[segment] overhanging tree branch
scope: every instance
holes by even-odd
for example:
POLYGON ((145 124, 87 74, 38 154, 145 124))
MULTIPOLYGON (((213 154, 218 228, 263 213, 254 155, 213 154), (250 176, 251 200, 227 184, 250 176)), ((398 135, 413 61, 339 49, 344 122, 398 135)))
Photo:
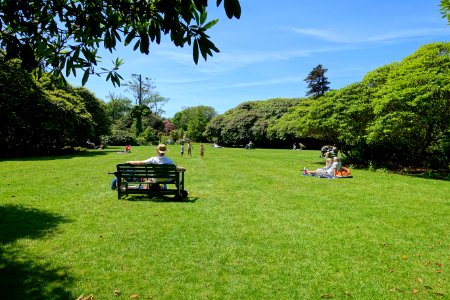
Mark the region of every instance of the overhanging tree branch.
MULTIPOLYGON (((0 2, 0 47, 5 53, 5 59, 20 58, 24 69, 31 71, 36 68, 51 73, 63 81, 64 75, 76 74, 78 68, 84 73, 82 82, 84 85, 92 74, 101 75, 107 73, 106 80, 110 80, 115 85, 120 85, 122 78, 117 71, 122 63, 122 59, 116 59, 110 68, 100 67, 101 59, 97 54, 99 48, 103 47, 113 53, 118 43, 131 46, 142 53, 149 54, 151 43, 160 44, 162 34, 168 35, 175 46, 182 47, 186 44, 193 45, 193 61, 198 64, 199 53, 205 60, 219 50, 205 32, 217 23, 217 19, 208 23, 206 10, 208 5, 207 0, 144 0, 140 1, 128 0, 92 0, 78 1, 74 0, 18 1, 7 0, 0 2)), ((229 18, 239 18, 241 13, 239 0, 224 0, 224 9, 229 18)), ((221 5, 222 1, 216 0, 216 6, 221 5)))

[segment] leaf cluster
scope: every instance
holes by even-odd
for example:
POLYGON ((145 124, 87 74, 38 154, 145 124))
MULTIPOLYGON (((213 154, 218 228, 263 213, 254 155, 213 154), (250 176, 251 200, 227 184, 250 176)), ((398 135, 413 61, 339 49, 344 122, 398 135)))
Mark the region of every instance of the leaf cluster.
MULTIPOLYGON (((8 0, 0 2, 0 48, 5 51, 5 59, 20 58, 22 68, 31 71, 38 67, 40 76, 46 70, 64 82, 64 76, 77 75, 77 70, 81 70, 83 74, 82 84, 86 83, 90 75, 106 74, 106 80, 110 80, 115 85, 119 85, 122 78, 117 72, 123 61, 118 58, 112 62, 112 68, 98 67, 101 60, 97 53, 101 47, 111 52, 115 50, 117 44, 131 45, 133 49, 149 55, 151 43, 160 44, 162 35, 168 35, 175 46, 182 47, 186 44, 193 45, 193 59, 197 64, 200 53, 205 60, 219 51, 206 33, 219 20, 207 21, 207 9, 208 4, 206 0, 145 0, 141 1, 125 0, 104 1, 94 0, 81 1, 67 0, 33 1, 15 1, 8 0)), ((241 10, 239 0, 224 0, 225 12, 229 18, 240 18, 241 10)), ((220 5, 223 0, 216 0, 216 6, 220 5)))
POLYGON ((441 0, 440 6, 440 10, 443 18, 446 18, 448 21, 449 26, 450 24, 450 0, 441 0))

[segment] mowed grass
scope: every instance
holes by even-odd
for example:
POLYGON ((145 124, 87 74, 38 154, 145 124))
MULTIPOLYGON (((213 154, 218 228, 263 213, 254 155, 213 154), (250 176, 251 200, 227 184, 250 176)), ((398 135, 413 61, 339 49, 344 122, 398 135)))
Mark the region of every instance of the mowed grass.
POLYGON ((355 178, 331 180, 300 176, 303 166, 313 169, 323 165, 318 151, 303 151, 260 149, 252 150, 206 147, 205 159, 199 158, 199 144, 194 144, 193 158, 180 158, 179 146, 170 146, 169 156, 178 164, 186 167, 186 188, 189 192, 189 200, 181 202, 133 197, 118 201, 116 192, 109 189, 115 164, 129 160, 140 160, 155 155, 154 147, 133 147, 131 154, 116 153, 123 148, 109 148, 72 156, 1 160, 0 201, 0 290, 4 299, 75 299, 80 295, 93 295, 95 299, 129 299, 137 296, 141 299, 316 299, 324 298, 385 299, 421 299, 450 298, 450 182, 362 170, 351 170, 355 178))

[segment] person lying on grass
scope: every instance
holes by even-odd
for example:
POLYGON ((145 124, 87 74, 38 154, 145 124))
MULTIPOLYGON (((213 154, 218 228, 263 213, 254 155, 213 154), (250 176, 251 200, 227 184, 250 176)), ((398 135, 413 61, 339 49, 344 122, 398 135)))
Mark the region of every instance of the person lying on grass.
POLYGON ((332 159, 331 158, 327 158, 326 160, 326 164, 323 168, 319 168, 315 170, 309 170, 304 167, 303 172, 303 174, 304 176, 309 175, 314 176, 318 174, 325 174, 326 170, 327 170, 331 167, 332 163, 332 159))
POLYGON ((303 176, 309 175, 313 176, 328 177, 334 177, 334 172, 335 170, 339 170, 341 167, 341 165, 339 157, 334 157, 332 161, 330 158, 326 158, 326 165, 324 168, 320 168, 313 171, 309 171, 305 167, 303 171, 303 176))

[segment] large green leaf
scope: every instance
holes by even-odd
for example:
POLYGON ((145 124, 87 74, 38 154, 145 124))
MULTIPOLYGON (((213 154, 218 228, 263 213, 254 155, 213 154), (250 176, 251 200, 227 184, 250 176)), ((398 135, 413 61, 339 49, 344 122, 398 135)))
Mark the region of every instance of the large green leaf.
POLYGON ((193 59, 196 65, 197 63, 198 65, 199 53, 199 47, 197 39, 194 39, 193 46, 193 59))

